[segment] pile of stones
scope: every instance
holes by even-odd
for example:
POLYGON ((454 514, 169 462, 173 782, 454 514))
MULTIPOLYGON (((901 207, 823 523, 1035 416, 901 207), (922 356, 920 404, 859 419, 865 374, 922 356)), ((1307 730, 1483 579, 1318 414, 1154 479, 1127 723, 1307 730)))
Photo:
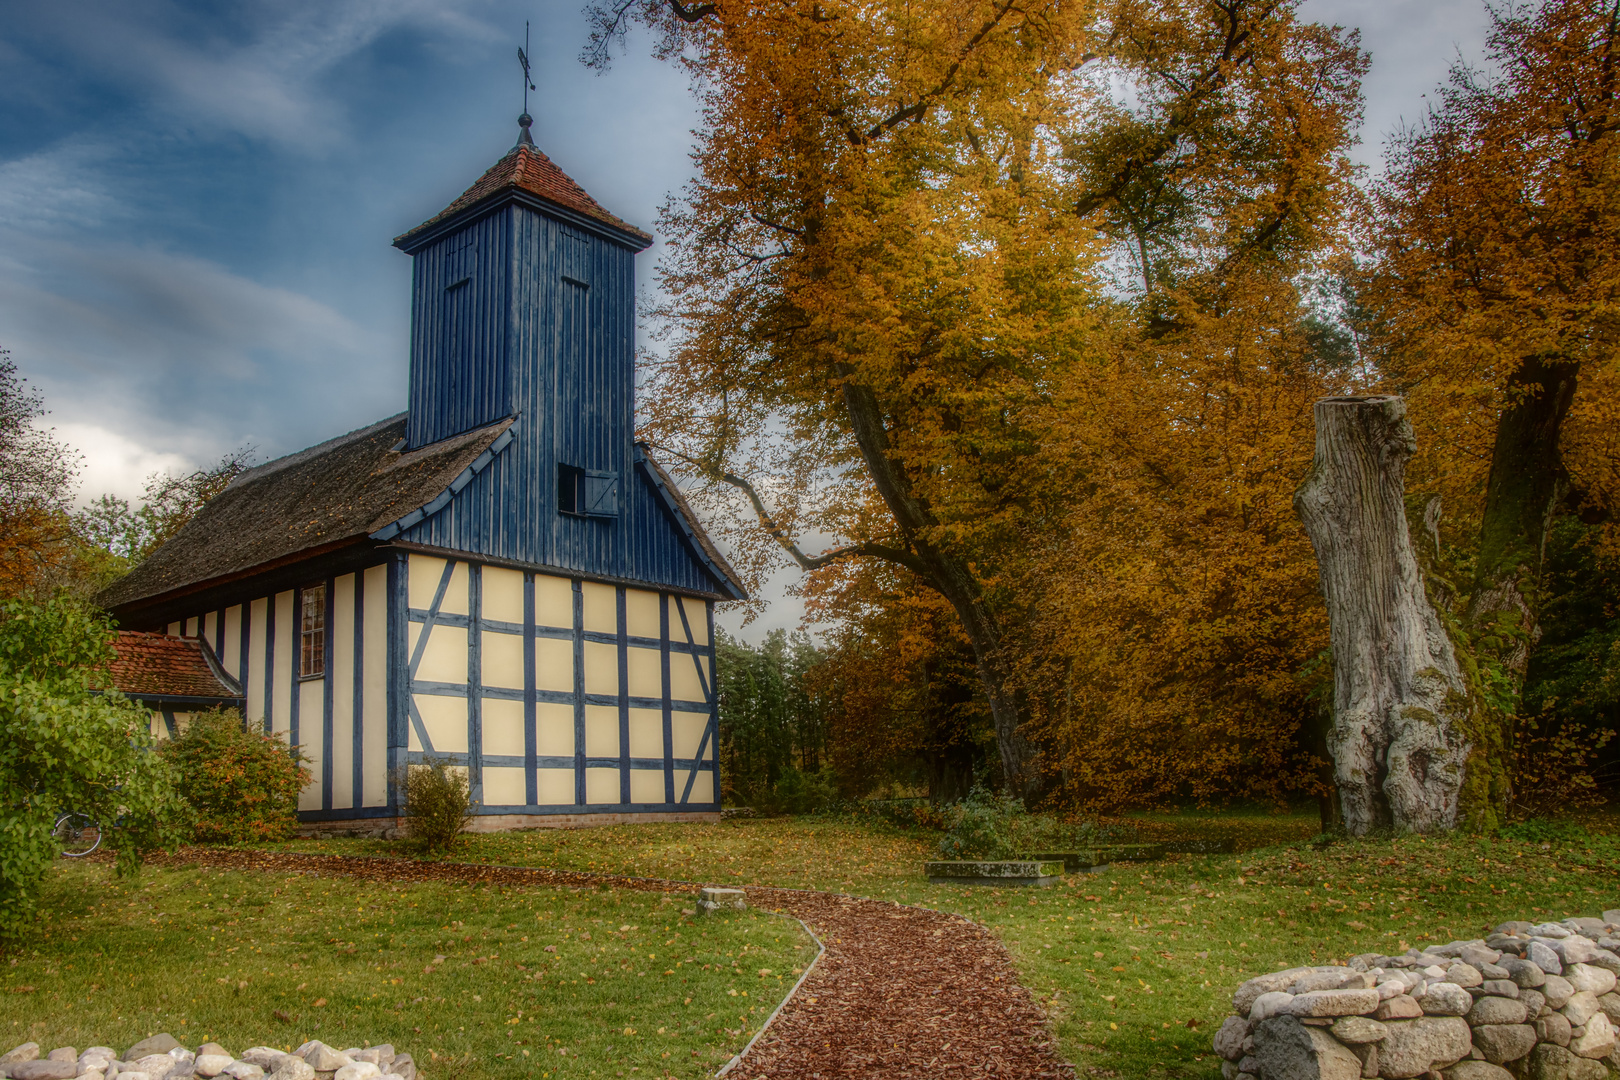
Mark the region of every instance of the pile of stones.
POLYGON ((1374 1077, 1437 1080, 1606 1080, 1620 1069, 1620 992, 1620 908, 1596 918, 1573 918, 1547 923, 1507 922, 1486 938, 1409 951, 1402 956, 1362 953, 1343 966, 1297 967, 1248 980, 1233 994, 1233 1011, 1213 1039, 1225 1080, 1354 1080, 1374 1077))
POLYGON ((137 1043, 121 1055, 109 1047, 93 1047, 81 1052, 72 1047, 60 1047, 42 1055, 40 1045, 29 1041, 0 1056, 0 1080, 190 1080, 194 1078, 230 1080, 419 1080, 412 1055, 396 1053, 391 1044, 338 1050, 318 1041, 307 1042, 290 1053, 260 1045, 235 1056, 218 1044, 206 1043, 193 1050, 183 1046, 166 1032, 137 1043))

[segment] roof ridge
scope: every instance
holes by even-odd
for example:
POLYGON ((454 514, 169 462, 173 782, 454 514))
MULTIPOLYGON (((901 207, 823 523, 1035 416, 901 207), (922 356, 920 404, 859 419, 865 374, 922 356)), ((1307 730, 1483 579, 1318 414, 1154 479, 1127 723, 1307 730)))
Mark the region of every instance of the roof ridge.
POLYGON ((400 412, 377 422, 254 467, 240 473, 227 485, 227 489, 242 486, 303 462, 346 443, 368 437, 408 416, 408 412, 400 412))

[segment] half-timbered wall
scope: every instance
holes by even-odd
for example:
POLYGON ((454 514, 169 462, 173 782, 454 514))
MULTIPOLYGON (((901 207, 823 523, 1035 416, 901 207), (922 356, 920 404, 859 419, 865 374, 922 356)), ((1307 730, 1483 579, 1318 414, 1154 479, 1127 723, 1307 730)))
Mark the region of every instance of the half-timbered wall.
MULTIPOLYGON (((168 633, 201 638, 243 688, 249 725, 286 736, 308 759, 313 778, 300 797, 301 818, 313 821, 389 816, 398 811, 390 778, 400 766, 436 756, 467 770, 478 813, 534 815, 717 810, 717 741, 711 604, 667 593, 412 553, 369 569, 306 582, 326 585, 324 675, 299 677, 300 590, 283 591, 169 624, 168 633)), ((153 713, 153 734, 161 737, 180 730, 190 715, 153 713)))
POLYGON ((309 820, 381 816, 391 813, 388 750, 389 569, 385 563, 361 571, 307 581, 307 585, 326 584, 324 674, 306 677, 299 676, 300 589, 283 591, 169 624, 168 633, 202 638, 220 663, 243 687, 249 725, 284 736, 306 756, 313 778, 300 797, 299 810, 309 820))
POLYGON ((653 811, 708 811, 716 808, 716 724, 710 603, 654 591, 414 554, 408 558, 408 761, 445 757, 467 769, 475 801, 486 814, 539 814, 653 811))

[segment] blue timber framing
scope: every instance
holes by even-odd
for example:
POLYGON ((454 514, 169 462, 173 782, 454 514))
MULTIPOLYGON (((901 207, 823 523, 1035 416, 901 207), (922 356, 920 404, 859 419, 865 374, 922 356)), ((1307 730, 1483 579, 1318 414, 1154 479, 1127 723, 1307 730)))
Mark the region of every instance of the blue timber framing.
MULTIPOLYGON (((429 608, 405 607, 404 621, 419 630, 406 665, 409 676, 404 690, 418 749, 405 753, 404 764, 436 759, 467 768, 470 783, 476 783, 475 814, 609 812, 618 809, 681 811, 716 809, 719 801, 691 802, 698 773, 710 772, 718 793, 715 733, 716 704, 711 675, 714 656, 712 605, 705 600, 705 624, 710 640, 699 645, 680 596, 659 594, 659 637, 630 636, 626 589, 621 585, 612 592, 616 631, 585 631, 583 580, 569 579, 570 627, 540 626, 535 615, 535 573, 523 574, 522 623, 486 617, 482 567, 472 560, 446 560, 438 571, 429 608), (418 698, 449 698, 467 701, 467 751, 437 749, 415 703, 418 698), (420 677, 419 671, 436 628, 458 627, 467 631, 467 675, 464 681, 450 682, 420 677), (483 748, 482 702, 492 700, 522 703, 523 754, 489 754, 483 748), (488 634, 519 636, 524 652, 522 687, 483 685, 482 642, 488 634), (540 689, 533 648, 541 637, 570 642, 572 689, 540 689), (571 755, 539 754, 538 705, 567 705, 572 718, 574 751, 571 755), (586 643, 614 646, 615 692, 587 692, 585 679, 586 643), (488 803, 483 797, 485 769, 523 769, 525 804, 488 803), (659 664, 659 697, 631 694, 628 657, 631 647, 656 651, 659 664), (658 717, 664 752, 658 757, 632 756, 630 711, 647 710, 658 717), (593 754, 588 746, 587 708, 613 709, 619 742, 615 756, 593 754), (706 725, 695 757, 675 756, 673 716, 677 713, 704 715, 706 725), (538 770, 561 769, 573 773, 573 804, 538 803, 538 770), (588 771, 611 768, 619 775, 617 802, 589 801, 588 771), (677 661, 693 664, 702 700, 675 698, 671 666, 677 661), (633 802, 633 774, 650 770, 662 777, 663 802, 633 802), (462 566, 467 572, 468 614, 444 611, 451 583, 462 566), (679 610, 683 640, 672 640, 671 603, 679 610), (675 783, 676 770, 687 772, 684 784, 675 783)), ((408 585, 397 590, 408 597, 408 585)))

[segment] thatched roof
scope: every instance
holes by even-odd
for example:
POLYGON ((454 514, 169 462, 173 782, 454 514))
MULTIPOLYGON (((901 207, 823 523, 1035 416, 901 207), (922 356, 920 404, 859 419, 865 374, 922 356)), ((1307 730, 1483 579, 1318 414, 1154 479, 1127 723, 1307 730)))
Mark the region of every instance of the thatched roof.
POLYGON ((371 534, 439 498, 513 423, 507 420, 401 454, 407 416, 400 414, 373 425, 241 473, 173 537, 127 575, 99 594, 97 602, 114 611, 188 587, 270 568, 316 553, 366 541, 371 534))

